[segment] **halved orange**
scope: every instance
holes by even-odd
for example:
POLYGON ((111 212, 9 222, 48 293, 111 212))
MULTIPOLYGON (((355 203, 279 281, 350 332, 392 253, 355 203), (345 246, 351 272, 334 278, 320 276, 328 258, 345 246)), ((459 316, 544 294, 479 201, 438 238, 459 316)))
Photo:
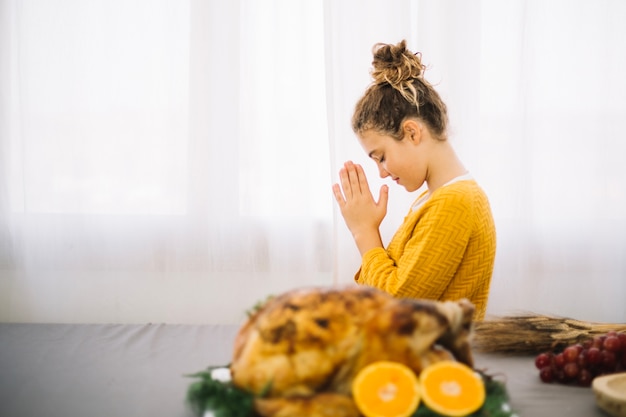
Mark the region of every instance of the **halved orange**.
POLYGON ((442 361, 426 367, 420 374, 421 395, 426 406, 432 410, 440 414, 453 417, 468 415, 479 409, 483 405, 486 396, 484 383, 482 379, 473 369, 462 363, 451 361, 442 361))
POLYGON ((353 381, 352 392, 354 400, 361 413, 367 417, 407 417, 413 414, 420 402, 419 380, 413 371, 405 365, 397 362, 385 361, 377 361, 363 368, 357 375, 353 381))

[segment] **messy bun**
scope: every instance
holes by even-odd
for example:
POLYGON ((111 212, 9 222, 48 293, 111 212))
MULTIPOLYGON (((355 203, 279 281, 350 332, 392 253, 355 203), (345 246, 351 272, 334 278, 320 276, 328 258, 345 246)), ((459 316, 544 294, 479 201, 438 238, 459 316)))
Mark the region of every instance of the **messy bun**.
POLYGON ((379 43, 374 46, 373 51, 374 58, 372 62, 373 68, 371 74, 375 84, 380 84, 387 83, 397 90, 411 103, 418 105, 417 93, 412 81, 422 76, 425 68, 421 62, 420 55, 412 53, 406 49, 406 41, 404 40, 397 45, 390 45, 379 43))
POLYGON ((417 118, 426 123, 435 137, 441 140, 445 139, 447 124, 447 108, 436 91, 424 78, 425 67, 421 61, 421 55, 413 53, 406 48, 406 40, 394 45, 377 43, 373 49, 372 73, 373 83, 366 91, 364 95, 357 103, 352 121, 352 126, 355 133, 359 134, 367 130, 373 129, 381 133, 387 134, 401 141, 403 135, 401 130, 402 122, 408 118, 417 118))

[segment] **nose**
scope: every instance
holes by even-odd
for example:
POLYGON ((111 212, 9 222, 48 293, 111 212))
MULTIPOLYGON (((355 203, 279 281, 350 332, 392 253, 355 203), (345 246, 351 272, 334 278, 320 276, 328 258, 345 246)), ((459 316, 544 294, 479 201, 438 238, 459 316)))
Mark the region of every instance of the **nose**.
POLYGON ((384 168, 382 164, 378 164, 379 174, 381 178, 385 178, 391 175, 390 174, 385 168, 384 168))

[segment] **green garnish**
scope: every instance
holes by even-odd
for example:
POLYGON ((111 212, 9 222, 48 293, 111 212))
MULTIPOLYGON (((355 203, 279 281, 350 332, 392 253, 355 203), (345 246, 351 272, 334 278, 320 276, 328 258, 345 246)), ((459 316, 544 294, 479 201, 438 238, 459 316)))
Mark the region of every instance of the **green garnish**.
POLYGON ((275 296, 271 295, 269 295, 263 300, 257 301, 250 309, 246 310, 247 317, 249 318, 251 317, 263 308, 268 302, 272 300, 275 296))
POLYGON ((188 377, 200 379, 190 385, 187 391, 186 401, 196 416, 201 416, 207 411, 212 411, 215 417, 250 417, 253 413, 253 395, 236 387, 230 382, 225 382, 213 379, 211 372, 214 369, 223 367, 214 367, 188 376, 188 377))

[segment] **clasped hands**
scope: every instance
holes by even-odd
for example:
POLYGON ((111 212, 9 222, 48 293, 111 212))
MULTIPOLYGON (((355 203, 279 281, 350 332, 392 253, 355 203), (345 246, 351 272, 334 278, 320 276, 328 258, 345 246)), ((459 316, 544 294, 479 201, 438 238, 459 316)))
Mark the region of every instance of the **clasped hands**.
POLYGON ((382 247, 379 228, 387 212, 388 194, 388 186, 384 185, 380 188, 378 201, 375 201, 369 187, 365 173, 361 165, 348 161, 339 172, 339 182, 332 185, 333 192, 345 222, 353 236, 361 254, 374 247, 382 247))

